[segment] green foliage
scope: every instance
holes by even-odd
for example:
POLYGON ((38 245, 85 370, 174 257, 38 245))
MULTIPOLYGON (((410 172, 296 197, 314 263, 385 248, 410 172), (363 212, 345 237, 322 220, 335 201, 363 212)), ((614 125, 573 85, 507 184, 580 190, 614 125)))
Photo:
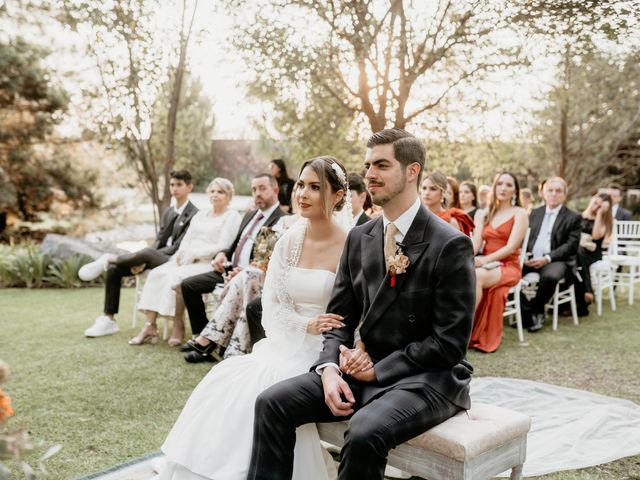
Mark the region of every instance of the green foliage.
MULTIPOLYGON (((188 76, 184 80, 177 116, 177 123, 175 135, 175 149, 176 155, 174 169, 186 169, 190 171, 194 180, 194 191, 203 190, 216 175, 215 169, 212 164, 211 153, 211 140, 213 136, 214 119, 213 114, 213 105, 210 99, 203 94, 202 85, 199 79, 188 76)), ((165 152, 167 143, 167 117, 169 105, 166 101, 158 101, 154 106, 153 120, 154 128, 154 134, 151 140, 151 145, 155 152, 165 152)), ((163 87, 161 98, 167 98, 170 94, 171 85, 167 82, 163 87)))
POLYGON ((70 257, 53 259, 49 264, 47 270, 48 274, 45 279, 48 284, 62 288, 74 288, 82 286, 78 276, 78 271, 83 264, 81 256, 75 255, 70 257))
POLYGON ((78 277, 78 270, 84 262, 84 258, 77 255, 66 258, 53 258, 44 254, 38 245, 31 243, 26 243, 16 246, 0 245, 0 288, 18 287, 35 288, 52 287, 71 288, 83 286, 78 277))
POLYGON ((82 170, 69 158, 60 153, 56 147, 49 144, 52 129, 61 119, 68 101, 66 93, 51 82, 50 74, 42 65, 48 53, 43 49, 30 44, 19 37, 7 42, 0 42, 0 180, 2 184, 0 191, 0 209, 10 209, 26 219, 34 219, 36 212, 48 210, 54 188, 62 190, 67 198, 78 203, 96 204, 92 187, 97 177, 95 172, 82 170), (46 148, 33 149, 33 143, 42 143, 46 148))

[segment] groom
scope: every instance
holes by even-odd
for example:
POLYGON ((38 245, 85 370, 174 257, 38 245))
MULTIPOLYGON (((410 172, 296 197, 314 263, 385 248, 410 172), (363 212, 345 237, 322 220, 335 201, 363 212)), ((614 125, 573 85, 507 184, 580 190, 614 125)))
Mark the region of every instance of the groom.
POLYGON ((475 288, 472 244, 469 238, 428 212, 420 203, 418 193, 425 155, 422 143, 404 130, 389 129, 375 133, 368 141, 365 163, 366 177, 373 202, 383 208, 382 216, 352 230, 348 236, 327 312, 343 315, 346 327, 324 333, 324 350, 310 372, 276 384, 258 396, 255 408, 254 441, 248 479, 289 479, 292 475, 296 427, 310 422, 331 422, 349 419, 339 470, 339 479, 382 479, 389 450, 471 406, 468 387, 473 367, 464 359, 473 319, 475 288), (373 363, 372 368, 347 375, 339 371, 340 351, 353 345, 357 329, 373 363), (401 268, 394 274, 389 273, 406 259, 409 263, 405 271, 401 268))

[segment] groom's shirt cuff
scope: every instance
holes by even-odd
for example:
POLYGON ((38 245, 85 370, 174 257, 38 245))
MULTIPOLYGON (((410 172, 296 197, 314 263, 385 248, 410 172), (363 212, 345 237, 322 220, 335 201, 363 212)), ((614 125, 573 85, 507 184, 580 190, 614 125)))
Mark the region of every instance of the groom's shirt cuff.
POLYGON ((323 370, 328 367, 334 367, 337 371, 340 376, 342 376, 342 372, 341 372, 339 367, 337 364, 330 362, 319 365, 319 366, 316 367, 315 371, 318 375, 322 375, 323 370))

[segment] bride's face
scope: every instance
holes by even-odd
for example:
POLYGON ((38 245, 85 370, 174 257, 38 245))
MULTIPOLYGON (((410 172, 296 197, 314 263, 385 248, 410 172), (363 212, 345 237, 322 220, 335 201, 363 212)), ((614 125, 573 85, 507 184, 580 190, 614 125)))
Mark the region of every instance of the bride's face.
POLYGON ((333 193, 328 183, 321 185, 319 178, 315 171, 311 167, 306 167, 302 172, 296 184, 295 199, 299 214, 305 218, 310 218, 327 217, 333 210, 333 208, 337 201, 337 194, 333 193), (325 197, 323 205, 323 196, 325 197))

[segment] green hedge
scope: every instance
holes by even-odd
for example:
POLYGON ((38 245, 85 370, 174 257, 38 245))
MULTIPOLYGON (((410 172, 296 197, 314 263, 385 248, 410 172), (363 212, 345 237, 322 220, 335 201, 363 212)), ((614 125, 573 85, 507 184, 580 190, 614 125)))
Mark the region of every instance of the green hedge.
POLYGON ((16 287, 21 288, 46 288, 50 287, 67 288, 86 286, 86 282, 81 282, 78 277, 78 271, 84 260, 82 256, 76 255, 66 258, 57 258, 45 255, 39 245, 32 243, 25 243, 14 246, 0 245, 0 288, 16 287))

